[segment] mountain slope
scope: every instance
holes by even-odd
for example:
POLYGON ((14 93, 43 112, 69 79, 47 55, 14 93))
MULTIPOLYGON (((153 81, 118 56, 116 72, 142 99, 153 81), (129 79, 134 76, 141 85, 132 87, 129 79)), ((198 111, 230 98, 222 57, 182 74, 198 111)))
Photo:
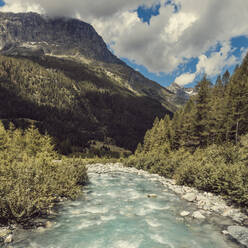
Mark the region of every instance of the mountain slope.
POLYGON ((34 121, 41 131, 46 132, 56 138, 57 147, 62 153, 81 152, 92 142, 96 140, 108 144, 116 145, 133 151, 144 135, 146 130, 152 127, 152 123, 156 116, 162 117, 166 114, 172 115, 172 111, 175 107, 168 100, 172 93, 159 85, 149 80, 129 67, 110 52, 102 39, 89 24, 73 19, 58 18, 53 20, 34 13, 21 14, 0 13, 0 43, 1 47, 0 66, 0 119, 4 120, 6 124, 11 120, 18 126, 25 128, 29 123, 34 121))
POLYGON ((133 150, 144 134, 147 128, 151 127, 153 121, 156 116, 162 117, 167 113, 171 114, 159 102, 147 97, 138 97, 131 92, 120 87, 111 81, 101 75, 97 75, 80 64, 70 61, 51 57, 35 58, 36 62, 29 59, 0 56, 0 119, 11 120, 18 126, 27 126, 27 119, 35 120, 38 127, 45 132, 46 131, 51 135, 56 138, 58 148, 64 153, 68 153, 72 152, 71 147, 76 148, 72 151, 82 151, 87 145, 90 140, 98 140, 108 144, 113 144, 128 149, 133 150))
POLYGON ((53 19, 34 13, 21 13, 17 14, 9 13, 0 13, 0 45, 2 49, 2 53, 6 55, 23 56, 42 56, 43 54, 73 59, 85 64, 93 70, 97 71, 101 70, 107 77, 116 79, 122 86, 127 88, 132 91, 137 95, 150 97, 162 103, 164 107, 173 111, 177 108, 170 102, 170 98, 173 94, 165 88, 154 82, 146 78, 138 72, 129 67, 110 52, 103 40, 96 32, 92 26, 76 19, 60 18, 53 19))

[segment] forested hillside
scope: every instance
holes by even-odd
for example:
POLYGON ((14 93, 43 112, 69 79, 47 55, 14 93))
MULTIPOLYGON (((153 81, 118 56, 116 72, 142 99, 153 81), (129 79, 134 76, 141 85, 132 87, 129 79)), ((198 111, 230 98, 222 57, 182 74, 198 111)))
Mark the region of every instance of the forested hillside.
POLYGON ((148 97, 137 96, 114 80, 110 80, 104 73, 93 71, 82 64, 71 60, 67 60, 46 56, 25 58, 19 57, 19 58, 0 56, 0 117, 7 127, 10 120, 17 126, 24 128, 29 126, 30 120, 34 120, 37 126, 43 133, 48 132, 51 136, 55 137, 57 149, 65 154, 73 152, 83 152, 89 141, 97 140, 107 144, 111 144, 119 146, 129 150, 133 150, 144 135, 146 130, 151 127, 153 121, 156 116, 163 117, 166 113, 171 115, 171 112, 166 110, 159 102, 148 97))
POLYGON ((177 112, 172 119, 168 116, 160 120, 157 118, 154 123, 152 129, 147 131, 143 143, 138 145, 135 155, 129 159, 129 165, 135 165, 140 168, 159 173, 164 176, 173 177, 181 184, 186 184, 190 186, 195 186, 200 189, 222 194, 233 201, 242 205, 248 205, 248 139, 248 54, 244 60, 241 66, 237 67, 234 73, 231 77, 228 71, 221 77, 219 76, 214 86, 205 76, 197 85, 197 95, 192 97, 185 107, 177 112))

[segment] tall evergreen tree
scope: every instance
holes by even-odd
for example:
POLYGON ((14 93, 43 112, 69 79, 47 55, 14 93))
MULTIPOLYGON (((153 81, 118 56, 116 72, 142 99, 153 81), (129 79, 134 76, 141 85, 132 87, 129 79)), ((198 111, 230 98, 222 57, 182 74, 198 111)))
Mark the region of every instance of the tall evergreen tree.
POLYGON ((228 105, 230 108, 230 113, 228 117, 229 129, 229 137, 237 143, 239 139, 239 136, 248 132, 248 77, 247 73, 248 63, 248 55, 247 55, 239 69, 238 68, 230 80, 230 84, 228 88, 228 105))
POLYGON ((226 70, 222 77, 222 81, 225 86, 229 83, 230 78, 230 74, 228 70, 226 70))
POLYGON ((208 144, 209 136, 209 122, 210 102, 210 96, 211 82, 204 76, 202 80, 198 83, 197 87, 196 106, 196 112, 194 118, 194 129, 197 142, 200 147, 204 147, 208 144))

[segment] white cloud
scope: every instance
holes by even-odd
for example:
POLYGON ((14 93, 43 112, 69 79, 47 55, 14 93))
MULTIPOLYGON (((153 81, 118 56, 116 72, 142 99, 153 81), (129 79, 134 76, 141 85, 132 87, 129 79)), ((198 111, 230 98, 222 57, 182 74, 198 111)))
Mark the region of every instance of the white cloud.
MULTIPOLYGON (((172 5, 165 5, 166 0, 101 0, 97 1, 87 0, 24 0, 5 0, 6 6, 1 9, 5 11, 32 11, 54 15, 78 16, 86 22, 90 22, 103 37, 105 41, 109 44, 117 56, 128 58, 138 64, 144 65, 149 71, 159 73, 159 72, 170 73, 177 69, 179 65, 192 58, 199 58, 196 74, 203 71, 210 75, 216 74, 220 72, 222 67, 230 65, 237 62, 237 58, 231 55, 230 39, 235 36, 248 35, 248 27, 247 23, 248 17, 248 0, 242 0, 171 0, 180 7, 176 14, 172 5), (134 11, 138 6, 142 5, 150 7, 159 2, 161 3, 160 14, 151 18, 150 25, 142 22, 134 11), (217 44, 221 44, 222 48, 221 52, 214 52, 209 56, 204 55, 211 47, 215 47, 217 44)), ((189 73, 176 80, 186 79, 190 79, 189 73)))
POLYGON ((196 72, 194 73, 185 73, 176 78, 175 82, 180 85, 186 85, 193 82, 197 75, 203 74, 204 73, 211 77, 221 73, 223 70, 223 68, 231 66, 236 64, 239 62, 237 58, 232 55, 232 50, 230 42, 225 42, 222 46, 219 52, 212 52, 210 56, 208 57, 204 54, 199 56, 199 60, 196 66, 196 72))
POLYGON ((174 43, 174 42, 178 42, 178 41, 180 37, 186 29, 190 27, 197 19, 197 16, 193 14, 189 13, 183 13, 179 12, 171 16, 171 17, 167 26, 164 27, 164 36, 162 35, 165 41, 166 42, 170 41, 174 43))
POLYGON ((119 0, 101 0, 97 1, 87 0, 70 0, 72 1, 64 0, 9 0, 5 0, 6 5, 4 6, 2 10, 5 11, 19 12, 20 10, 24 12, 32 10, 41 13, 45 13, 51 15, 76 16, 78 12, 79 14, 87 19, 90 18, 109 18, 116 13, 135 9, 138 5, 143 5, 147 7, 152 7, 154 4, 159 3, 159 0, 131 0, 127 1, 119 0))
POLYGON ((31 3, 19 1, 5 1, 6 3, 4 7, 1 7, 1 11, 6 12, 12 12, 16 13, 23 12, 34 12, 43 13, 44 11, 39 5, 34 2, 35 3, 31 3))
POLYGON ((241 53, 241 59, 243 60, 248 53, 248 48, 244 47, 243 47, 240 49, 241 53))
POLYGON ((208 57, 204 55, 199 56, 199 61, 197 65, 197 73, 199 73, 203 72, 210 76, 213 76, 221 73, 222 69, 226 66, 230 66, 238 63, 237 58, 232 55, 231 56, 232 51, 230 43, 224 43, 222 47, 219 52, 214 52, 208 57))
POLYGON ((181 86, 183 86, 188 84, 194 81, 194 80, 196 76, 196 74, 194 73, 186 73, 181 75, 175 79, 175 83, 176 83, 181 86))

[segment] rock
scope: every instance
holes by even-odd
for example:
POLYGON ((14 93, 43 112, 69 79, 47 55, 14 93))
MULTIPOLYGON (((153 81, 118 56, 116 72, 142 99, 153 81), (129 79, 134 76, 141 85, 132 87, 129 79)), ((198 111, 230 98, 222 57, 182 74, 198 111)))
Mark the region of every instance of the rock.
POLYGON ((10 234, 4 239, 4 243, 6 244, 14 242, 13 241, 13 236, 14 235, 10 234))
POLYGON ((172 179, 166 179, 167 183, 169 183, 173 185, 176 185, 176 181, 172 179))
POLYGON ((222 214, 222 216, 227 217, 233 216, 232 215, 234 211, 233 209, 229 208, 225 210, 222 214))
POLYGON ((224 230, 223 229, 222 234, 227 235, 230 233, 226 230, 224 230))
POLYGON ((240 226, 229 226, 227 230, 230 236, 236 240, 241 244, 242 244, 246 247, 248 247, 248 228, 240 226))
POLYGON ((244 218, 243 225, 248 226, 248 219, 246 218, 245 220, 244 218))
POLYGON ((150 198, 157 198, 157 195, 155 194, 148 194, 147 197, 150 198))
POLYGON ((172 186, 168 186, 177 194, 182 194, 183 192, 182 188, 177 186, 173 186, 175 185, 172 186))
POLYGON ((9 234, 12 233, 10 232, 12 231, 7 228, 0 228, 0 238, 4 238, 5 237, 9 234))
POLYGON ((212 211, 220 214, 223 210, 223 206, 219 205, 213 205, 215 206, 211 206, 210 210, 212 211))
POLYGON ((53 223, 49 221, 47 221, 45 225, 46 228, 51 228, 53 225, 53 223))
POLYGON ((241 223, 245 220, 243 219, 246 219, 246 216, 240 212, 236 212, 233 216, 230 217, 235 221, 239 223, 241 223))
POLYGON ((182 186, 182 188, 183 192, 188 193, 192 193, 192 191, 195 191, 193 189, 187 186, 182 186))
POLYGON ((36 230, 37 232, 42 233, 46 231, 47 230, 43 227, 38 227, 36 230))
POLYGON ((192 202, 196 200, 196 194, 194 193, 188 193, 184 195, 183 194, 182 198, 190 202, 192 202))
POLYGON ((190 212, 186 211, 182 211, 180 214, 180 216, 185 217, 190 215, 190 212))
POLYGON ((209 211, 211 208, 211 204, 210 200, 206 198, 206 199, 199 200, 197 203, 198 208, 200 208, 204 210, 209 211))
POLYGON ((206 218, 200 211, 195 211, 192 215, 193 218, 201 220, 200 219, 202 220, 206 218))

